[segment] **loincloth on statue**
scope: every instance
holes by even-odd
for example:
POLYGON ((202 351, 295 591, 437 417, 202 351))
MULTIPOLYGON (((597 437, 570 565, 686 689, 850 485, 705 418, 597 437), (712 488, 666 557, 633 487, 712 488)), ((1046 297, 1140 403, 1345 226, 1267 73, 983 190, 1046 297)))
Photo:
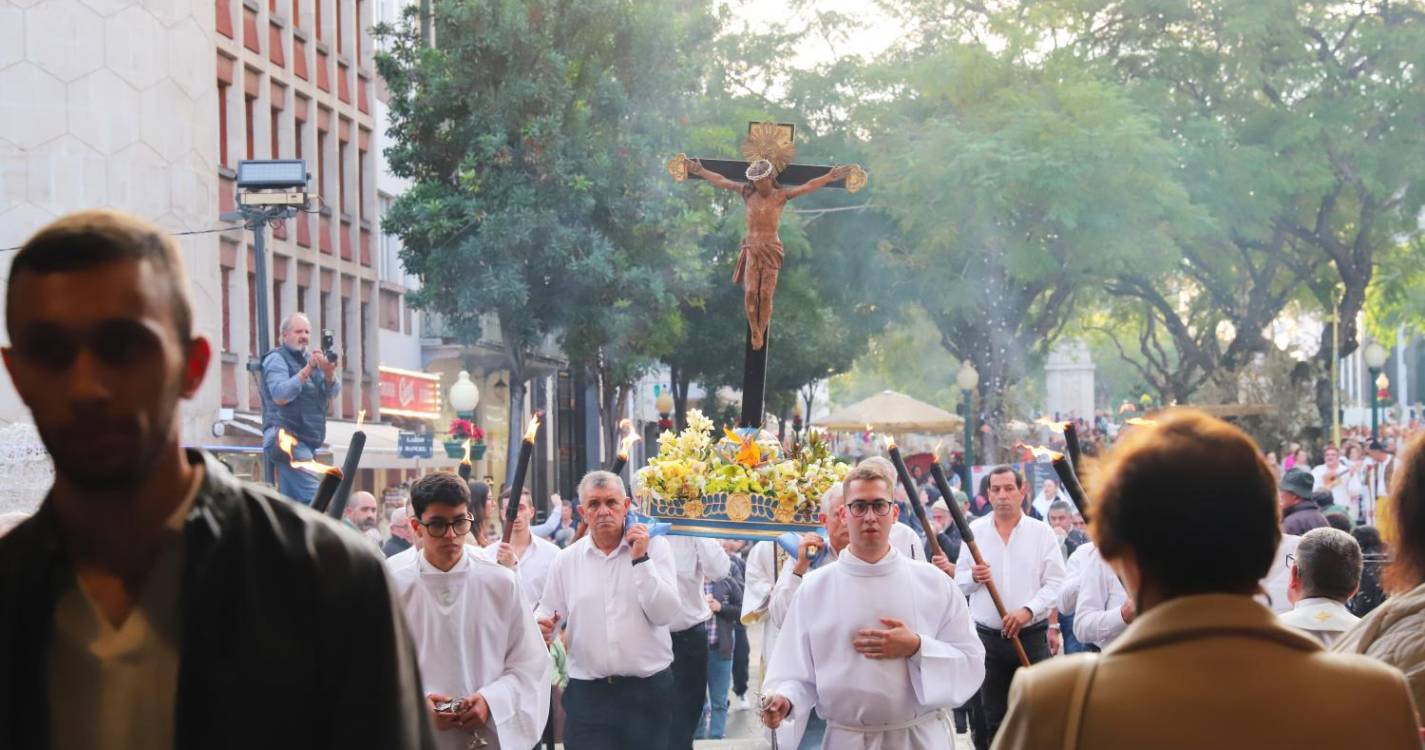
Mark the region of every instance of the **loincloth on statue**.
POLYGON ((766 240, 755 240, 747 239, 742 243, 733 278, 734 284, 742 284, 745 277, 748 265, 751 264, 761 269, 777 271, 783 266, 784 250, 782 243, 778 239, 766 240))

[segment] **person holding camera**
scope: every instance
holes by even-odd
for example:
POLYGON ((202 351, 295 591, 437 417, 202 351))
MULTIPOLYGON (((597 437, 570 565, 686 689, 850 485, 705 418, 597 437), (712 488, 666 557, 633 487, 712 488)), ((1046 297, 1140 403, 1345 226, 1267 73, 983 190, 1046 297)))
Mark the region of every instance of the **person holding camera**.
POLYGON ((279 492, 304 505, 311 505, 319 484, 319 476, 293 467, 292 461, 310 461, 325 439, 326 417, 329 402, 340 392, 341 383, 336 374, 337 356, 331 349, 329 340, 324 340, 325 349, 308 353, 312 327, 304 314, 294 313, 284 320, 280 329, 282 344, 265 355, 262 360, 263 446, 277 473, 279 492), (277 440, 279 430, 284 430, 297 439, 289 455, 283 451, 277 440))

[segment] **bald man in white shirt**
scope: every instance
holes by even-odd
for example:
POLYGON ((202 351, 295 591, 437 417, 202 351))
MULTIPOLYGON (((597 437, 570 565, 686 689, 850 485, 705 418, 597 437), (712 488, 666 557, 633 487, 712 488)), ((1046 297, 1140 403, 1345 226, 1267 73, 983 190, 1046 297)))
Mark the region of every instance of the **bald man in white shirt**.
POLYGON ((987 750, 1006 713, 1010 681, 1021 664, 1009 638, 1017 634, 1032 664, 1050 658, 1051 610, 1056 606, 1058 589, 1065 575, 1065 562, 1057 536, 1047 524, 1023 513, 1022 504, 1024 481, 1018 471, 1008 465, 992 468, 988 481, 988 495, 994 511, 970 524, 985 563, 977 566, 966 545, 962 546, 956 569, 956 582, 968 599, 978 635, 985 646, 985 678, 977 699, 971 702, 974 744, 977 750, 987 750), (1001 618, 984 583, 992 580, 1008 613, 1001 618))
POLYGON ((588 473, 579 484, 579 499, 590 529, 584 538, 561 551, 551 564, 536 615, 548 640, 560 622, 567 623, 569 682, 561 699, 565 714, 565 747, 569 750, 617 750, 659 746, 668 733, 673 685, 672 663, 673 657, 669 628, 681 611, 674 559, 666 539, 650 537, 646 525, 635 523, 624 526, 631 504, 621 477, 604 470, 588 473))

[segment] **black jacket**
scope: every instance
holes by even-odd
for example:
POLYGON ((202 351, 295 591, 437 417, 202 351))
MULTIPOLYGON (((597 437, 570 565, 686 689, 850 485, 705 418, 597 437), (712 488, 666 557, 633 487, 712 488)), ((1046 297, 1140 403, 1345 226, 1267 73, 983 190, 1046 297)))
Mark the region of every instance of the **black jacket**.
POLYGON ((716 627, 718 642, 716 647, 720 657, 728 659, 732 658, 735 645, 735 631, 740 622, 744 585, 734 563, 734 568, 731 574, 710 584, 710 595, 720 603, 721 609, 715 613, 708 627, 716 627))
POLYGON ((1283 510, 1282 528, 1284 533, 1294 535, 1301 535, 1313 529, 1329 526, 1329 522, 1316 504, 1308 500, 1303 500, 1283 510))
MULTIPOLYGON (((379 557, 369 543, 313 511, 264 488, 239 482, 214 457, 190 450, 189 459, 206 467, 202 485, 185 523, 185 562, 180 596, 182 624, 175 732, 175 748, 434 748, 412 640, 379 557)), ((0 746, 9 750, 38 750, 49 746, 48 647, 56 601, 71 573, 49 503, 0 541, 0 746)))

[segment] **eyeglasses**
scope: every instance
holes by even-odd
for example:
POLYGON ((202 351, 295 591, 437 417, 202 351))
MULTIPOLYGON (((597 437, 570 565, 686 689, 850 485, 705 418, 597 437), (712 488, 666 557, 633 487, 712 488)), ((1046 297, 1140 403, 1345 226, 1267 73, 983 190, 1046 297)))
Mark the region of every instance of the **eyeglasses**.
POLYGON ((450 529, 454 529, 456 536, 460 536, 469 532, 473 522, 473 518, 469 516, 464 516, 451 521, 444 518, 434 518, 428 523, 419 520, 415 521, 426 528, 427 532, 436 537, 444 537, 450 529))
POLYGON ((851 515, 858 517, 863 517, 867 515, 868 510, 873 512, 877 516, 887 516, 893 504, 883 499, 870 502, 864 501, 853 501, 846 506, 851 515))

